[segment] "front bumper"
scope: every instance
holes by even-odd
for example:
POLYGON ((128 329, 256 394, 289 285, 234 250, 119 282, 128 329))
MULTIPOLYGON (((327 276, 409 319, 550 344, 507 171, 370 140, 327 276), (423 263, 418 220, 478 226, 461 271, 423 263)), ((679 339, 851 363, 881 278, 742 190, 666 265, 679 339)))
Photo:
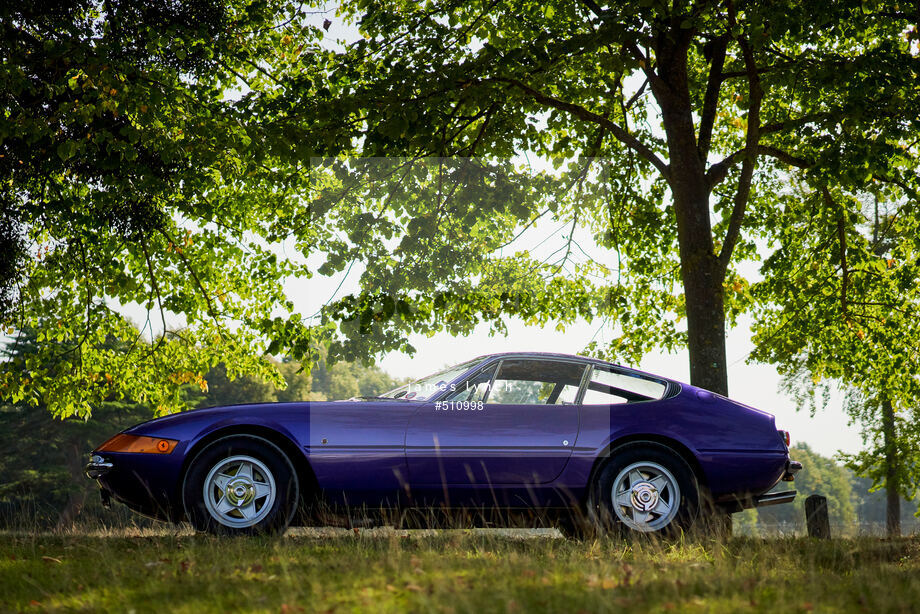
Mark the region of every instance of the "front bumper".
POLYGON ((114 469, 114 463, 113 463, 98 455, 92 455, 89 462, 84 466, 84 475, 90 479, 95 480, 105 475, 114 469))
POLYGON ((98 483, 104 502, 116 501, 143 515, 161 520, 180 521, 184 515, 184 509, 181 503, 181 495, 178 490, 181 473, 181 459, 172 455, 125 453, 104 453, 94 452, 84 467, 84 475, 98 483))

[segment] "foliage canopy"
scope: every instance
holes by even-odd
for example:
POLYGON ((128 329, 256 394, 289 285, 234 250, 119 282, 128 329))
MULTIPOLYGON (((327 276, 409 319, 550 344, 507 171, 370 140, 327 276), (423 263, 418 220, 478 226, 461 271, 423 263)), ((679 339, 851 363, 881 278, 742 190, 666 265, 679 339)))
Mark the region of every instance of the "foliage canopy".
POLYGON ((54 413, 87 415, 100 399, 122 394, 170 412, 184 406, 178 390, 223 360, 234 376, 247 372, 281 382, 264 354, 288 354, 309 366, 327 346, 331 357, 360 358, 389 349, 409 349, 408 332, 467 332, 481 320, 501 331, 509 314, 537 324, 600 316, 616 323, 617 337, 596 352, 633 360, 653 347, 690 347, 692 382, 726 393, 724 332, 754 298, 735 264, 758 255, 763 237, 776 237, 789 172, 810 186, 857 190, 874 180, 909 195, 916 184, 911 140, 919 125, 915 17, 893 2, 816 1, 687 2, 562 0, 545 3, 346 1, 339 14, 362 35, 355 41, 325 41, 330 22, 283 1, 205 0, 179 4, 84 1, 54 4, 24 3, 2 8, 0 173, 5 249, 0 265, 3 320, 10 333, 34 326, 42 337, 42 354, 5 367, 0 385, 8 398, 46 404, 54 413), (361 270, 360 289, 325 306, 318 321, 295 314, 281 283, 286 277, 347 272, 361 270), (564 248, 548 259, 502 251, 521 230, 549 219, 568 226, 564 248), (554 161, 559 172, 524 173, 516 156, 526 153, 554 161), (149 315, 139 336, 120 308, 134 304, 149 315), (579 259, 578 231, 588 233, 601 253, 579 259), (126 359, 104 349, 112 337, 132 348, 126 359), (164 314, 181 315, 184 327, 171 331, 164 314), (296 258, 278 258, 279 246, 293 247, 296 258), (315 270, 303 262, 316 253, 324 257, 315 270))
MULTIPOLYGON (((597 313, 618 322, 621 334, 602 352, 635 358, 653 347, 689 346, 692 382, 726 393, 724 330, 751 302, 748 286, 733 267, 739 260, 758 257, 758 240, 775 235, 781 192, 791 172, 815 186, 856 186, 874 180, 912 190, 916 182, 911 144, 919 119, 915 17, 892 2, 666 2, 643 0, 602 5, 591 0, 504 3, 443 1, 418 4, 393 1, 345 2, 341 10, 364 37, 341 45, 327 60, 281 80, 279 96, 310 101, 284 112, 290 122, 323 119, 322 130, 363 156, 454 156, 506 160, 524 151, 551 159, 567 173, 560 185, 581 186, 576 196, 557 189, 550 200, 532 199, 520 222, 527 224, 546 215, 573 225, 587 228, 603 252, 599 262, 612 263, 593 278, 610 295, 597 313), (321 73, 330 75, 321 88, 308 90, 321 73)), ((543 296, 537 311, 566 315, 562 292, 543 296)), ((527 262, 519 271, 569 279, 574 272, 527 262)), ((487 286, 501 297, 519 281, 514 277, 503 287, 487 286)))

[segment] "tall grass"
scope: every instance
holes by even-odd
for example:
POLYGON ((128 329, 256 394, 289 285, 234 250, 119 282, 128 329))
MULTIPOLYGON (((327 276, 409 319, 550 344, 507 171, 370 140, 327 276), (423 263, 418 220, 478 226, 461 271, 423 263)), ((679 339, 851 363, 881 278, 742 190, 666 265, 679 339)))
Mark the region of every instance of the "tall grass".
POLYGON ((456 530, 452 531, 396 531, 392 529, 348 529, 296 530, 281 539, 230 539, 196 535, 187 529, 165 529, 165 525, 112 530, 102 526, 45 532, 0 532, 0 611, 75 611, 198 612, 221 611, 296 612, 302 611, 375 612, 529 612, 533 611, 586 612, 736 612, 741 611, 912 612, 920 597, 920 538, 889 540, 865 538, 818 541, 805 538, 653 541, 604 539, 582 542, 561 539, 555 531, 456 530))

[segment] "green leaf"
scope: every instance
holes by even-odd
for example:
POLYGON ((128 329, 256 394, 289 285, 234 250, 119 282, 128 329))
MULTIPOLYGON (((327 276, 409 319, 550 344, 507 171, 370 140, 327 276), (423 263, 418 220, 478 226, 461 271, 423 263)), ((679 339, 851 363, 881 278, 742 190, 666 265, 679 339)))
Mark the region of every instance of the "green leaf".
POLYGON ((65 161, 72 157, 75 153, 77 148, 76 144, 72 141, 67 140, 63 142, 58 145, 57 150, 58 157, 63 161, 65 161))

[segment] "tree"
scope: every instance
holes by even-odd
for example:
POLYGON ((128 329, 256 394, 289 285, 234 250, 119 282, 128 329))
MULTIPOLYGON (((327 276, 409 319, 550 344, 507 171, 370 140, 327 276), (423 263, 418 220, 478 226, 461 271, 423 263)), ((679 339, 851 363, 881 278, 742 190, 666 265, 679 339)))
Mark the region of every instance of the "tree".
MULTIPOLYGON (((508 3, 443 1, 420 4, 387 1, 345 3, 343 13, 353 18, 364 37, 318 64, 280 80, 281 97, 309 102, 279 114, 278 122, 320 122, 324 131, 362 156, 452 156, 506 159, 524 151, 578 162, 568 167, 571 178, 601 198, 580 197, 567 207, 530 210, 520 222, 530 225, 548 211, 571 220, 574 226, 587 225, 599 244, 614 251, 639 282, 628 287, 606 282, 611 294, 604 316, 618 318, 623 334, 606 350, 613 354, 639 355, 654 345, 688 345, 692 383, 726 393, 725 325, 750 303, 746 284, 731 267, 738 259, 755 256, 757 234, 774 232, 761 224, 777 204, 771 195, 788 169, 808 169, 810 176, 827 183, 845 175, 871 176, 875 171, 893 181, 891 161, 911 162, 902 138, 915 120, 917 61, 909 49, 917 30, 905 36, 914 16, 889 3, 836 2, 663 2, 652 0, 598 4, 594 0, 508 3), (593 176, 582 164, 598 157, 609 162, 593 176), (676 323, 686 316, 686 333, 676 323), (330 76, 317 86, 319 73, 330 76)), ((469 306, 494 319, 495 302, 469 306)), ((500 300, 502 314, 531 309, 500 300)), ((554 313, 551 300, 532 307, 538 313, 554 313)), ((538 268, 529 262, 513 271, 524 277, 538 268)), ((504 299, 517 279, 494 291, 504 299)), ((362 295, 351 302, 369 303, 376 299, 362 295)), ((355 308, 354 318, 371 310, 355 308)))
MULTIPOLYGON (((37 330, 39 350, 4 361, 0 379, 0 396, 13 403, 28 402, 62 416, 87 416, 114 393, 167 413, 189 407, 182 391, 190 382, 205 391, 208 371, 223 363, 228 380, 250 376, 281 386, 280 366, 268 357, 284 355, 308 370, 333 347, 329 362, 339 358, 367 360, 370 353, 408 345, 395 335, 365 335, 354 325, 352 344, 332 344, 338 304, 319 323, 296 313, 282 286, 292 278, 341 273, 351 254, 378 255, 385 232, 356 200, 324 197, 344 187, 337 175, 311 158, 341 154, 344 146, 332 132, 284 120, 284 112, 301 107, 301 90, 282 90, 283 79, 324 92, 323 28, 303 23, 300 7, 283 1, 211 0, 177 3, 80 0, 72 3, 6 3, 0 10, 0 99, 4 113, 0 130, 0 240, 0 323, 14 349, 27 329, 37 330), (316 253, 330 254, 317 272, 303 262, 316 253), (126 354, 111 353, 104 345, 114 339, 125 342, 126 354), (124 315, 132 306, 143 309, 139 326, 124 315), (304 65, 316 70, 312 82, 301 74, 304 65), (304 258, 286 258, 290 246, 304 258)), ((412 232, 415 243, 405 256, 418 261, 428 248, 423 238, 412 232)), ((402 214, 423 213, 408 206, 402 214)), ((416 278, 406 290, 424 282, 416 278)))
POLYGON ((376 367, 367 367, 356 363, 340 362, 331 365, 322 360, 312 371, 312 394, 310 400, 337 400, 346 399, 356 396, 375 396, 395 388, 401 383, 376 367))
POLYGON ((308 374, 296 361, 285 361, 275 365, 284 377, 285 387, 279 388, 256 377, 244 375, 231 380, 227 376, 226 366, 221 364, 211 369, 205 376, 208 390, 195 405, 203 407, 253 403, 317 401, 346 399, 356 396, 375 396, 397 387, 399 382, 377 367, 341 361, 331 364, 320 358, 308 374))
MULTIPOLYGON (((792 457, 803 462, 804 468, 797 476, 794 485, 799 494, 792 505, 774 506, 750 509, 735 517, 735 525, 743 534, 756 534, 756 530, 787 530, 794 527, 797 531, 805 531, 804 501, 811 493, 827 496, 830 522, 843 534, 861 533, 867 531, 875 532, 876 527, 886 525, 888 494, 879 489, 872 479, 857 476, 850 468, 816 452, 804 443, 797 443, 789 450, 792 457)), ((903 508, 901 523, 915 530, 918 522, 905 510, 916 505, 915 501, 902 500, 903 508)), ((788 483, 780 482, 773 490, 781 491, 790 489, 788 483)))
MULTIPOLYGON (((283 278, 307 273, 305 268, 277 257, 271 246, 290 235, 287 225, 299 205, 264 162, 276 150, 288 155, 290 132, 284 136, 261 129, 249 110, 244 72, 259 71, 288 53, 284 23, 297 8, 280 1, 206 0, 164 3, 157 0, 81 0, 74 2, 6 2, 0 9, 0 236, 0 321, 14 348, 27 328, 36 330, 40 351, 6 361, 0 374, 0 396, 45 406, 55 415, 86 415, 114 393, 168 412, 187 407, 180 390, 223 360, 232 375, 254 374, 280 385, 278 371, 263 357, 266 351, 289 353, 309 363, 318 337, 295 313, 281 286, 283 278), (147 313, 139 331, 123 314, 133 304, 147 313), (105 348, 114 338, 131 350, 120 356, 105 348)), ((297 34, 306 41, 317 28, 302 27, 297 34)), ((318 224, 311 232, 323 236, 318 224)))
POLYGON ((308 365, 328 345, 330 358, 357 359, 388 349, 408 349, 407 332, 469 332, 476 320, 488 320, 500 332, 509 313, 533 323, 597 316, 616 319, 621 335, 603 352, 632 358, 655 346, 689 345, 692 383, 726 393, 725 328, 751 302, 746 283, 732 267, 740 259, 756 256, 757 240, 778 204, 771 191, 785 181, 784 169, 802 169, 815 186, 878 179, 912 186, 910 140, 917 127, 913 15, 888 2, 674 2, 639 0, 602 6, 591 0, 543 2, 354 2, 341 8, 367 38, 339 46, 322 43, 325 27, 287 3, 208 0, 178 4, 81 1, 41 10, 29 3, 2 8, 4 121, 1 145, 3 235, 14 243, 0 261, 6 328, 42 327, 46 352, 29 363, 4 365, 2 395, 47 404, 55 413, 84 413, 112 389, 168 412, 183 407, 177 390, 223 360, 230 369, 280 381, 264 355, 286 354, 308 365), (292 312, 280 279, 315 273, 300 262, 277 258, 280 241, 291 242, 301 255, 328 254, 320 275, 363 268, 360 291, 326 305, 318 325, 292 312), (556 262, 535 262, 530 254, 500 255, 515 233, 549 216, 571 227, 556 262), (388 197, 385 182, 355 190, 370 156, 389 156, 384 174, 406 182, 398 199, 388 197), (556 158, 561 176, 523 176, 513 157, 524 153, 556 158), (573 265, 579 227, 588 231, 619 267, 588 259, 573 265), (128 340, 137 351, 125 362, 98 350, 104 334, 128 340), (151 315, 140 340, 118 309, 138 303, 151 315), (168 314, 178 315, 187 329, 168 331, 168 314), (485 189, 464 194, 441 189, 450 184, 485 189), (353 153, 364 157, 337 165, 328 160, 353 153))
POLYGON ((207 383, 207 393, 203 401, 203 406, 217 406, 273 402, 277 400, 275 387, 259 378, 245 375, 229 379, 226 364, 222 363, 208 370, 204 378, 207 383))
MULTIPOLYGON (((91 502, 97 487, 83 476, 87 453, 114 434, 149 417, 149 409, 130 400, 105 399, 95 408, 94 419, 90 421, 71 416, 55 420, 44 405, 14 404, 0 403, 0 472, 4 477, 0 486, 0 503, 12 511, 3 521, 25 522, 32 528, 43 526, 69 526, 91 502)), ((36 332, 27 329, 12 352, 18 357, 41 351, 36 332)), ((186 385, 183 393, 192 404, 196 399, 195 390, 186 385)), ((115 344, 108 348, 118 353, 125 348, 115 344)), ((9 351, 3 351, 5 357, 10 358, 9 351)))
POLYGON ((764 264, 766 279, 753 290, 762 302, 754 339, 757 349, 751 357, 777 364, 789 388, 797 393, 803 406, 815 409, 822 404, 816 394, 835 382, 847 391, 846 412, 861 426, 867 449, 846 459, 857 474, 871 477, 876 487, 884 486, 888 499, 888 534, 900 534, 900 495, 912 500, 920 486, 917 451, 920 422, 916 402, 920 384, 914 374, 920 369, 918 317, 920 302, 916 281, 920 275, 920 248, 915 198, 877 185, 875 195, 827 189, 788 193, 781 219, 776 219, 778 248, 764 264))
MULTIPOLYGON (((858 522, 863 530, 873 530, 877 527, 883 526, 887 528, 888 524, 889 494, 883 489, 879 489, 873 479, 860 477, 851 473, 851 481, 854 494, 858 522)), ((901 510, 900 522, 906 534, 915 534, 920 526, 920 521, 912 511, 918 508, 918 501, 902 499, 899 506, 901 510)))

